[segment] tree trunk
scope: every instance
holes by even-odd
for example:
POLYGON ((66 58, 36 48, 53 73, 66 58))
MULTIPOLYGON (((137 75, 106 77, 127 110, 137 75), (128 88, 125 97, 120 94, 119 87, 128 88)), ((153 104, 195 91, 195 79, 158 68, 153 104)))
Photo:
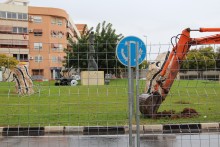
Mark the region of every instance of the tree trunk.
POLYGON ((26 66, 19 66, 21 67, 16 67, 14 70, 13 76, 16 83, 15 88, 16 88, 16 92, 20 95, 29 95, 34 94, 33 83, 33 82, 28 72, 28 70, 26 66))

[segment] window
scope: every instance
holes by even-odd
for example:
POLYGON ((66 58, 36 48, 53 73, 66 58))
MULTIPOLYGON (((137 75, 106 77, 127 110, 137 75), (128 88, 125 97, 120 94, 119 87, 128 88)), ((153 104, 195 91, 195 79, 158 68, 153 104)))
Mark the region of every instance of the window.
POLYGON ((61 31, 57 31, 51 30, 51 37, 54 37, 63 38, 64 33, 61 31))
POLYGON ((19 21, 20 20, 27 20, 27 18, 28 18, 26 13, 17 13, 19 21))
POLYGON ((51 36, 54 37, 58 36, 57 35, 57 31, 52 30, 51 32, 51 36))
POLYGON ((40 55, 36 56, 35 57, 35 62, 42 62, 43 61, 43 57, 40 55))
POLYGON ((23 13, 22 16, 23 14, 23 20, 27 20, 28 18, 28 17, 27 13, 23 13))
POLYGON ((56 56, 52 56, 52 61, 53 63, 57 63, 58 62, 58 58, 56 56))
POLYGON ((34 16, 33 18, 33 22, 36 23, 41 23, 42 21, 42 17, 40 16, 34 16))
POLYGON ((63 38, 64 33, 61 31, 59 31, 51 30, 51 37, 63 38))
POLYGON ((18 19, 21 20, 23 19, 22 13, 18 13, 18 19))
POLYGON ((12 12, 7 12, 7 18, 10 19, 12 18, 12 12))
POLYGON ((19 58, 18 54, 13 54, 13 57, 17 60, 19 60, 19 58))
POLYGON ((64 45, 60 44, 53 43, 52 46, 52 50, 55 51, 62 51, 63 50, 63 46, 64 45))
POLYGON ((17 33, 17 27, 13 27, 13 33, 17 33))
POLYGON ((42 33, 42 29, 35 29, 33 30, 34 32, 34 36, 42 36, 43 32, 42 33))
POLYGON ((58 62, 61 63, 63 62, 61 61, 65 60, 63 58, 59 56, 58 58, 58 62))
POLYGON ((42 49, 42 43, 34 43, 34 49, 38 49, 38 50, 42 49))
POLYGON ((60 51, 63 50, 63 45, 61 44, 59 44, 59 49, 60 51))
POLYGON ((0 11, 0 18, 6 18, 6 12, 4 11, 0 11))
POLYGON ((58 18, 52 17, 51 20, 51 24, 55 25, 56 24, 61 26, 63 24, 63 20, 58 18))
POLYGON ((51 24, 56 24, 56 18, 52 18, 51 20, 51 24))
POLYGON ((18 60, 27 61, 28 59, 28 54, 13 54, 13 57, 18 60))
POLYGON ((63 20, 59 19, 57 20, 57 24, 61 26, 62 25, 62 21, 63 20))
POLYGON ((23 13, 11 12, 0 11, 0 18, 14 19, 19 20, 27 20, 28 18, 28 14, 27 13, 23 13))
POLYGON ((42 75, 43 77, 44 73, 43 69, 33 69, 32 72, 33 77, 34 76, 38 75, 42 75))
POLYGON ((12 32, 15 33, 23 34, 27 34, 27 28, 19 27, 13 27, 12 32))
POLYGON ((63 33, 61 32, 58 33, 58 38, 62 38, 63 37, 63 33))
POLYGON ((13 19, 17 19, 17 13, 13 12, 12 13, 12 17, 13 19))
POLYGON ((22 27, 18 27, 18 33, 23 33, 23 28, 22 27))
POLYGON ((42 32, 34 32, 34 36, 42 36, 42 32))
POLYGON ((59 48, 59 44, 53 43, 54 44, 51 44, 53 52, 54 51, 55 51, 59 48))
POLYGON ((28 54, 22 54, 22 56, 20 56, 21 60, 28 60, 28 54))
POLYGON ((27 28, 23 28, 23 33, 28 33, 27 28))

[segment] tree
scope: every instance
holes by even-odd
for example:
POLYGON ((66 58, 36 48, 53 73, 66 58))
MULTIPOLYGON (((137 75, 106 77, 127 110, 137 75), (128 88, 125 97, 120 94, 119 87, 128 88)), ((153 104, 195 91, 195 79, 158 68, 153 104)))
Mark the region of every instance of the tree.
MULTIPOLYGON (((100 22, 97 26, 94 33, 95 37, 95 51, 96 49, 95 59, 98 66, 98 70, 102 70, 106 73, 115 73, 117 69, 125 67, 120 63, 119 63, 116 57, 115 52, 116 47, 118 42, 122 37, 121 33, 120 35, 116 34, 116 30, 112 28, 112 24, 111 23, 107 23, 107 25, 105 21, 101 24, 100 22)), ((79 68, 82 70, 87 70, 88 68, 88 61, 89 45, 88 38, 89 40, 89 35, 93 28, 91 28, 87 33, 87 34, 82 35, 80 39, 79 38, 78 43, 74 43, 70 38, 70 42, 72 49, 70 50, 66 50, 67 55, 66 60, 66 67, 70 67, 79 68)))
POLYGON ((139 65, 139 69, 147 69, 149 66, 149 62, 146 60, 145 60, 139 65))
POLYGON ((213 47, 209 46, 210 47, 202 47, 198 49, 194 49, 190 50, 187 56, 185 61, 183 63, 181 67, 182 70, 195 70, 202 71, 215 69, 216 65, 216 55, 214 51, 213 47))
POLYGON ((3 54, 0 54, 0 67, 3 67, 11 69, 15 67, 19 62, 19 61, 12 57, 7 56, 3 54))

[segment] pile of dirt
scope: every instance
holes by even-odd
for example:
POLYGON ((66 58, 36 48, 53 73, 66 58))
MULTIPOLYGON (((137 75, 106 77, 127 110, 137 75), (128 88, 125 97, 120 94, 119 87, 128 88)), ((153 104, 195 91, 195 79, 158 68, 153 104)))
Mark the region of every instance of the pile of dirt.
POLYGON ((182 112, 181 113, 181 117, 185 117, 189 118, 194 117, 199 115, 199 114, 195 109, 189 108, 184 108, 182 112))
POLYGON ((173 110, 167 110, 169 111, 165 110, 161 112, 158 112, 157 114, 157 118, 164 117, 173 117, 171 116, 175 115, 175 111, 173 110))
POLYGON ((191 108, 185 108, 179 113, 175 113, 175 111, 173 110, 167 110, 169 111, 165 110, 157 113, 157 117, 155 118, 168 118, 166 117, 174 119, 181 118, 190 118, 194 117, 199 116, 199 114, 195 109, 191 108))

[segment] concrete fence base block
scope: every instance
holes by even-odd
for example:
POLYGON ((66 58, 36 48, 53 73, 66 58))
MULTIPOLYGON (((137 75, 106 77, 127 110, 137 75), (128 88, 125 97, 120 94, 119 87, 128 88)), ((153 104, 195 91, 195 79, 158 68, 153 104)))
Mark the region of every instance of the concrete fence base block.
POLYGON ((64 126, 46 126, 43 128, 45 128, 44 132, 45 130, 45 134, 63 134, 64 132, 64 126))
POLYGON ((67 135, 83 135, 83 133, 84 127, 82 126, 65 126, 64 129, 64 134, 67 135))
POLYGON ((125 131, 123 126, 106 126, 108 127, 104 126, 91 126, 89 127, 84 127, 83 131, 83 135, 114 135, 125 134, 125 131))
POLYGON ((19 127, 6 127, 2 128, 2 134, 0 135, 5 136, 43 136, 44 134, 44 127, 23 127, 17 126, 19 127))
MULTIPOLYGON (((133 134, 137 133, 137 130, 136 125, 132 125, 132 132, 133 134)), ((129 134, 129 126, 124 126, 125 130, 125 134, 129 134)), ((143 134, 144 133, 144 129, 143 125, 140 125, 140 134, 143 134)))
POLYGON ((3 127, 0 127, 0 136, 2 136, 3 131, 3 127))
POLYGON ((163 133, 163 125, 145 125, 143 126, 144 130, 144 133, 163 133))
POLYGON ((219 123, 201 123, 201 126, 202 132, 219 132, 219 123))
POLYGON ((163 125, 163 133, 165 134, 169 133, 167 134, 178 133, 201 133, 201 124, 193 123, 191 124, 169 124, 163 125))

